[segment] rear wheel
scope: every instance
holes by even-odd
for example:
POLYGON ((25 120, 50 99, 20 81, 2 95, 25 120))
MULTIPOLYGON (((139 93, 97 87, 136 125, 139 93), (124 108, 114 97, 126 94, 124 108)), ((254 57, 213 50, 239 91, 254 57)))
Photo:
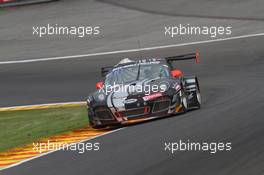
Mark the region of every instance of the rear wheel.
POLYGON ((198 110, 201 106, 201 97, 199 83, 197 77, 188 77, 186 78, 185 79, 185 90, 187 91, 188 107, 190 109, 194 108, 198 108, 198 110))
POLYGON ((196 90, 193 95, 194 95, 193 104, 193 106, 198 108, 198 110, 201 106, 201 96, 199 88, 199 86, 196 82, 197 89, 196 87, 196 90))
POLYGON ((181 95, 181 103, 183 112, 187 112, 188 108, 188 102, 187 97, 184 91, 182 90, 180 91, 181 95))

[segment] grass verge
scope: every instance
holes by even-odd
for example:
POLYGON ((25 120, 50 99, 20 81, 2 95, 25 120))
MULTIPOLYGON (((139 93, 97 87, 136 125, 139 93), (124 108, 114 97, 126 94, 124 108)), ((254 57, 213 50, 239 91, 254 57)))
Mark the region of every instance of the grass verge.
POLYGON ((84 127, 88 125, 88 121, 86 108, 87 107, 84 106, 80 107, 63 108, 51 109, 34 110, 22 111, 0 112, 0 152, 6 151, 12 148, 25 145, 30 143, 36 140, 65 132, 84 127))

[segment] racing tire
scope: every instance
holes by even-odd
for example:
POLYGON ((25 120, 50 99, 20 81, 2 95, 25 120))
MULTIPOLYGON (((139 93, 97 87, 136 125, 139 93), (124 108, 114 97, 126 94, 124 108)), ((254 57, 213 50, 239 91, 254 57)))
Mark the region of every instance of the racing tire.
POLYGON ((183 114, 184 113, 188 111, 188 100, 186 95, 184 91, 182 89, 181 91, 181 100, 180 98, 182 107, 183 114))
POLYGON ((90 111, 90 107, 88 110, 88 114, 89 126, 93 128, 94 129, 102 129, 107 127, 104 125, 99 125, 95 123, 97 122, 94 122, 93 117, 90 117, 94 115, 93 114, 91 110, 90 111))
POLYGON ((94 129, 102 129, 107 127, 104 125, 97 125, 95 124, 91 121, 89 121, 89 125, 94 129))
POLYGON ((197 88, 196 92, 194 92, 194 95, 193 106, 199 109, 201 108, 201 96, 199 88, 199 86, 200 85, 196 84, 197 88))
POLYGON ((107 127, 103 125, 102 125, 95 125, 91 127, 94 129, 103 129, 107 127))

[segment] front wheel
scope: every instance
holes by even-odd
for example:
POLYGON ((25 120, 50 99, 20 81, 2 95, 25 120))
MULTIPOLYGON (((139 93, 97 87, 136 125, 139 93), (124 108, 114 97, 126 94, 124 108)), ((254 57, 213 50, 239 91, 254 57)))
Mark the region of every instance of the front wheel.
POLYGON ((100 125, 95 125, 91 127, 94 129, 102 129, 106 128, 106 126, 100 125))
POLYGON ((97 124, 97 123, 93 118, 94 114, 93 113, 90 109, 89 107, 88 112, 88 114, 89 126, 93 128, 94 129, 101 129, 107 127, 105 125, 101 125, 97 124))
POLYGON ((94 123, 96 122, 90 121, 89 122, 90 127, 92 127, 94 129, 102 129, 107 127, 104 125, 99 125, 94 123))

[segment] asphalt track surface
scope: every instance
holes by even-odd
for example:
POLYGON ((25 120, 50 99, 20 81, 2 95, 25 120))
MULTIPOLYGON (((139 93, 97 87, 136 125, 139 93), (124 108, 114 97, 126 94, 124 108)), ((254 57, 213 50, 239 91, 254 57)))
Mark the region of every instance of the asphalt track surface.
POLYGON ((31 59, 59 56, 76 55, 90 53, 138 48, 138 40, 141 40, 141 47, 147 47, 197 41, 201 40, 216 39, 206 36, 192 35, 182 36, 178 36, 173 39, 164 35, 164 26, 173 26, 181 24, 185 25, 190 24, 194 26, 232 26, 232 36, 218 36, 225 37, 238 36, 247 34, 264 33, 264 0, 231 0, 233 1, 225 0, 220 1, 214 0, 196 0, 195 2, 188 0, 168 0, 164 1, 154 0, 127 1, 115 0, 61 0, 56 2, 44 4, 12 8, 1 9, 0 14, 0 61, 31 59), (32 27, 45 26, 48 24, 53 25, 57 24, 64 26, 101 26, 101 34, 98 36, 82 38, 56 35, 39 38, 35 35, 32 35, 33 31, 32 27), (121 7, 114 4, 121 3, 121 7), (153 11, 149 13, 150 7, 153 11), (170 14, 164 13, 164 10, 170 14), (131 2, 135 2, 131 6, 131 2), (176 12, 180 14, 173 14, 176 12))
MULTIPOLYGON (((192 62, 177 64, 187 74, 196 74, 199 78, 202 90, 203 104, 202 109, 185 114, 129 127, 115 133, 98 138, 93 142, 100 142, 102 149, 98 152, 88 152, 82 155, 75 152, 65 152, 59 151, 12 168, 3 171, 2 174, 85 174, 206 174, 264 174, 263 122, 264 94, 263 86, 264 54, 263 45, 264 37, 253 37, 246 39, 241 39, 229 41, 153 51, 145 54, 151 55, 183 53, 198 49, 201 53, 201 64, 197 65, 192 62), (202 142, 232 142, 232 151, 213 154, 205 152, 178 152, 172 155, 164 151, 164 141, 176 142, 181 139, 202 142)), ((74 60, 54 61, 28 64, 10 65, 9 70, 12 70, 14 78, 19 73, 22 78, 17 78, 15 82, 24 82, 20 88, 32 92, 32 82, 36 83, 40 89, 44 92, 43 97, 49 98, 54 96, 58 97, 65 94, 74 99, 79 94, 89 92, 88 86, 93 88, 95 82, 99 77, 98 69, 102 65, 111 63, 116 60, 111 58, 123 57, 121 55, 114 55, 97 58, 74 60), (52 91, 56 85, 57 91, 52 91), (42 74, 35 74, 37 71, 42 74)), ((11 72, 4 72, 5 76, 1 76, 1 81, 11 72)), ((30 93, 31 97, 39 93, 30 93)))
POLYGON ((12 168, 2 171, 1 174, 38 174, 42 175, 61 174, 65 175, 70 174, 116 174, 126 174, 130 175, 141 174, 202 174, 217 174, 221 175, 232 174, 239 175, 264 174, 264 141, 263 136, 264 130, 263 126, 264 92, 263 88, 264 82, 264 51, 263 46, 264 36, 240 39, 155 50, 139 53, 126 53, 75 59, 63 60, 18 64, 0 65, 0 85, 1 106, 66 101, 75 101, 84 100, 88 93, 94 90, 94 83, 100 79, 100 67, 114 64, 122 58, 127 57, 148 57, 171 56, 177 54, 192 52, 197 49, 201 52, 201 63, 197 65, 193 61, 180 62, 176 65, 187 75, 198 75, 201 86, 203 105, 201 110, 192 111, 186 114, 131 126, 117 132, 94 139, 92 142, 100 142, 101 150, 97 152, 88 152, 81 154, 74 152, 59 151, 33 160, 12 168), (195 142, 232 142, 232 151, 213 154, 198 151, 188 152, 177 152, 173 154, 164 151, 164 142, 177 142, 181 140, 189 140, 195 142))

